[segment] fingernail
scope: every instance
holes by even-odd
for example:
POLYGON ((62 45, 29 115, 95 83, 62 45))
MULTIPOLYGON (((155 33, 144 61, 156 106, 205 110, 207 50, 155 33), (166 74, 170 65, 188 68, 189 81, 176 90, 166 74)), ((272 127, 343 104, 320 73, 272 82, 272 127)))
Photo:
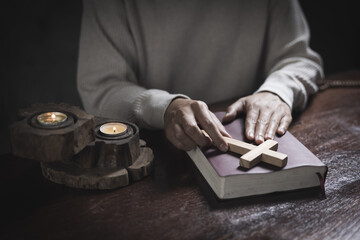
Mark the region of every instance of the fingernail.
POLYGON ((229 118, 229 113, 227 112, 224 116, 222 120, 224 121, 225 120, 226 122, 227 118, 229 118))
POLYGON ((282 136, 285 132, 286 131, 282 128, 281 129, 280 127, 279 132, 282 136))
POLYGON ((264 142, 264 140, 263 136, 259 135, 257 138, 257 140, 262 141, 260 142, 264 142))
POLYGON ((274 138, 270 135, 266 135, 265 138, 266 139, 272 139, 274 138))
POLYGON ((254 132, 253 131, 249 131, 248 134, 250 138, 254 138, 254 132))
POLYGON ((228 148, 223 142, 221 145, 220 143, 219 149, 224 152, 225 152, 229 149, 228 148))

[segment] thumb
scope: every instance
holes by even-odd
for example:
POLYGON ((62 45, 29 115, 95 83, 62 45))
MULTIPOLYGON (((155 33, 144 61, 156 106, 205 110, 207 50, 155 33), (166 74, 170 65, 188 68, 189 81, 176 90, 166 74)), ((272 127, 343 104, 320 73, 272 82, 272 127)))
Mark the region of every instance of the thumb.
POLYGON ((229 122, 235 119, 238 113, 242 112, 244 108, 244 100, 242 99, 240 99, 228 107, 225 115, 222 120, 224 122, 229 122))

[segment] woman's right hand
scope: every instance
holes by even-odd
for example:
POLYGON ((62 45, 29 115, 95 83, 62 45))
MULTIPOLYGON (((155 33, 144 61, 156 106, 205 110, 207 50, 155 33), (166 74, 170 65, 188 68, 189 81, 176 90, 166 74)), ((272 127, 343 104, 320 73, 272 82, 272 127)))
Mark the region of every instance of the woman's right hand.
POLYGON ((211 144, 215 146, 220 150, 224 152, 228 151, 228 146, 223 136, 230 137, 230 136, 226 131, 224 127, 214 114, 209 109, 205 102, 181 98, 176 98, 171 102, 166 111, 164 117, 164 125, 166 137, 177 148, 187 151, 193 149, 197 146, 203 147, 211 144), (203 129, 210 137, 210 138, 204 135, 201 129, 203 129))

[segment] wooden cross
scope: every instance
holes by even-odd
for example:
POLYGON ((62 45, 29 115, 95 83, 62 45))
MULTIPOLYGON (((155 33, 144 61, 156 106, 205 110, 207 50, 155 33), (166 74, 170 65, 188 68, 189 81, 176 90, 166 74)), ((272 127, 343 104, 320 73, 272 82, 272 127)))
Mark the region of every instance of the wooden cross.
POLYGON ((237 153, 242 155, 240 158, 240 166, 249 169, 253 167, 261 161, 278 167, 284 167, 287 163, 287 155, 276 151, 278 147, 278 142, 271 140, 267 140, 261 144, 257 146, 237 140, 232 138, 224 137, 227 142, 229 146, 229 151, 237 153))
MULTIPOLYGON (((261 144, 257 146, 238 140, 228 137, 224 137, 227 142, 229 146, 229 151, 242 155, 240 158, 240 166, 249 169, 253 167, 261 161, 278 167, 284 167, 287 163, 287 155, 276 151, 278 147, 278 142, 271 140, 267 140, 261 144)), ((204 130, 203 132, 205 136, 210 137, 204 130)))

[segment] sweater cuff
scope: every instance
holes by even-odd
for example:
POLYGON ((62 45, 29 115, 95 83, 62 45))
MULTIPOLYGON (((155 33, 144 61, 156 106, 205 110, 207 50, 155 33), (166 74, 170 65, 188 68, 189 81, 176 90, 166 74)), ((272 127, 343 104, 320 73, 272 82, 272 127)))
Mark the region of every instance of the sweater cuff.
POLYGON ((189 97, 185 95, 179 94, 171 94, 165 91, 156 89, 149 89, 142 93, 136 100, 134 104, 134 119, 141 127, 163 129, 164 127, 164 115, 167 108, 174 98, 185 98, 189 99, 189 97))
POLYGON ((275 72, 268 76, 268 77, 265 81, 255 93, 260 92, 265 92, 263 91, 271 92, 277 95, 289 106, 292 111, 293 108, 297 108, 304 109, 306 104, 307 98, 307 94, 305 89, 303 85, 297 79, 292 77, 292 76, 285 73, 275 72))

